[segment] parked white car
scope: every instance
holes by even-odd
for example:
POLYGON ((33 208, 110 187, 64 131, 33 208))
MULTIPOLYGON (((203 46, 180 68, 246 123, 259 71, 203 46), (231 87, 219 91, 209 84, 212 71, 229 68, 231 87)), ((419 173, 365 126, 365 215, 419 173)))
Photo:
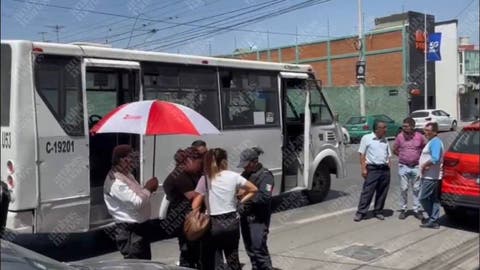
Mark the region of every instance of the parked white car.
POLYGON ((442 131, 456 130, 457 124, 457 120, 444 111, 437 109, 429 109, 427 110, 418 110, 411 113, 410 116, 414 119, 416 124, 415 129, 423 129, 427 123, 432 122, 438 122, 439 130, 442 131))

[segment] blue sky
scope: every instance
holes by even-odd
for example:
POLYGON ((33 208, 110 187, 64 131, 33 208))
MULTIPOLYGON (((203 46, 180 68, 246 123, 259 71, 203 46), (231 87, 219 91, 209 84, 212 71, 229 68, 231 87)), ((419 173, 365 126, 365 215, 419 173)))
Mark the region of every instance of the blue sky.
MULTIPOLYGON (((306 0, 286 0, 275 5, 273 0, 187 0, 181 1, 163 0, 27 0, 33 3, 28 3, 11 0, 1 0, 1 39, 58 40, 52 26, 58 25, 63 26, 59 33, 60 42, 85 41, 103 43, 110 42, 115 47, 131 47, 141 49, 204 55, 229 54, 236 48, 254 48, 263 49, 325 39, 329 36, 336 37, 358 34, 357 0, 331 0, 245 26, 231 27, 219 34, 219 27, 211 23, 216 20, 223 21, 225 27, 234 14, 228 14, 218 17, 213 16, 237 9, 250 7, 244 16, 255 16, 255 14, 267 14, 278 8, 300 3, 306 0), (209 35, 184 42, 186 32, 193 30, 198 31, 209 31, 209 35), (82 11, 82 9, 123 16, 110 16, 82 11), (44 5, 56 5, 69 8, 65 10, 44 5), (271 3, 262 6, 266 1, 271 3)), ((367 31, 374 28, 374 19, 409 10, 428 13, 434 15, 436 21, 458 19, 459 36, 470 36, 473 43, 479 44, 479 0, 363 0, 364 24, 367 31)), ((246 17, 237 17, 242 21, 246 17)))

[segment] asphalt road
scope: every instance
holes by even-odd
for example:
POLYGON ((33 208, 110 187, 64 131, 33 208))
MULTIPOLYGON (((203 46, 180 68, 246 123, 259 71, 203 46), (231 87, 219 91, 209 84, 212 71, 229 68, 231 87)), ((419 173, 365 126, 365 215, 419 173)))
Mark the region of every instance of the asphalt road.
MULTIPOLYGON (((332 188, 326 200, 320 203, 309 205, 305 194, 301 192, 283 194, 275 199, 276 212, 272 218, 271 232, 269 238, 269 245, 275 267, 282 269, 466 269, 477 269, 479 262, 479 220, 478 213, 471 213, 461 220, 452 220, 443 215, 440 220, 441 226, 440 230, 423 229, 418 227, 419 223, 412 215, 403 220, 398 220, 398 208, 399 184, 396 172, 396 159, 392 174, 391 183, 386 205, 386 221, 380 221, 373 217, 358 223, 353 222, 353 216, 357 206, 363 180, 360 176, 360 168, 356 151, 359 145, 348 145, 346 162, 348 177, 341 179, 332 178, 332 188)), ((109 236, 105 231, 65 235, 65 240, 58 246, 52 244, 51 235, 27 235, 14 237, 14 241, 22 245, 63 261, 88 260, 101 260, 121 258, 109 236)), ((175 239, 166 239, 160 229, 156 239, 163 239, 152 244, 153 259, 174 265, 178 258, 178 246, 175 239)), ((439 134, 446 146, 456 137, 454 132, 439 134)), ((251 269, 242 246, 241 248, 241 260, 246 263, 245 269, 251 269)))

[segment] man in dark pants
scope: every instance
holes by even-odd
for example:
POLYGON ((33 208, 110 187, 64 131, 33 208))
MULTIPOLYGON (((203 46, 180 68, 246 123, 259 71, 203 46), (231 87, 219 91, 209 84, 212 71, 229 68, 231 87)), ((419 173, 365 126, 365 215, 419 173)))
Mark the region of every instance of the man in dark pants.
POLYGON ((353 220, 357 222, 365 217, 374 194, 375 192, 375 197, 374 216, 380 220, 384 220, 383 210, 390 182, 390 163, 391 151, 387 140, 385 137, 387 129, 386 123, 380 121, 376 121, 373 128, 374 132, 363 136, 359 148, 362 176, 365 180, 360 198, 357 212, 353 220))
POLYGON ((244 169, 242 176, 252 182, 259 190, 252 199, 240 207, 241 221, 241 231, 246 251, 251 260, 252 270, 267 269, 273 269, 271 260, 267 245, 267 240, 269 229, 271 214, 271 201, 274 182, 273 174, 258 161, 258 156, 264 152, 259 148, 255 147, 246 149, 241 152, 238 167, 244 169))
POLYGON ((6 183, 2 181, 0 181, 1 186, 0 197, 1 201, 0 222, 0 237, 3 237, 3 234, 5 229, 8 211, 10 200, 11 202, 10 192, 6 183))

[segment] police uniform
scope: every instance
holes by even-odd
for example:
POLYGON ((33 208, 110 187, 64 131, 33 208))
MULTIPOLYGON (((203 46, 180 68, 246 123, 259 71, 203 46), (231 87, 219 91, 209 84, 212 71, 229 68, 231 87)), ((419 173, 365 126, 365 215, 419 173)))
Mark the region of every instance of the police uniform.
POLYGON ((259 163, 255 172, 251 173, 241 173, 244 177, 256 185, 258 191, 254 197, 243 205, 240 210, 241 218, 241 231, 246 251, 251 261, 253 270, 260 269, 273 269, 271 260, 267 245, 267 238, 269 231, 270 220, 272 211, 271 210, 271 201, 274 182, 273 174, 259 163))

